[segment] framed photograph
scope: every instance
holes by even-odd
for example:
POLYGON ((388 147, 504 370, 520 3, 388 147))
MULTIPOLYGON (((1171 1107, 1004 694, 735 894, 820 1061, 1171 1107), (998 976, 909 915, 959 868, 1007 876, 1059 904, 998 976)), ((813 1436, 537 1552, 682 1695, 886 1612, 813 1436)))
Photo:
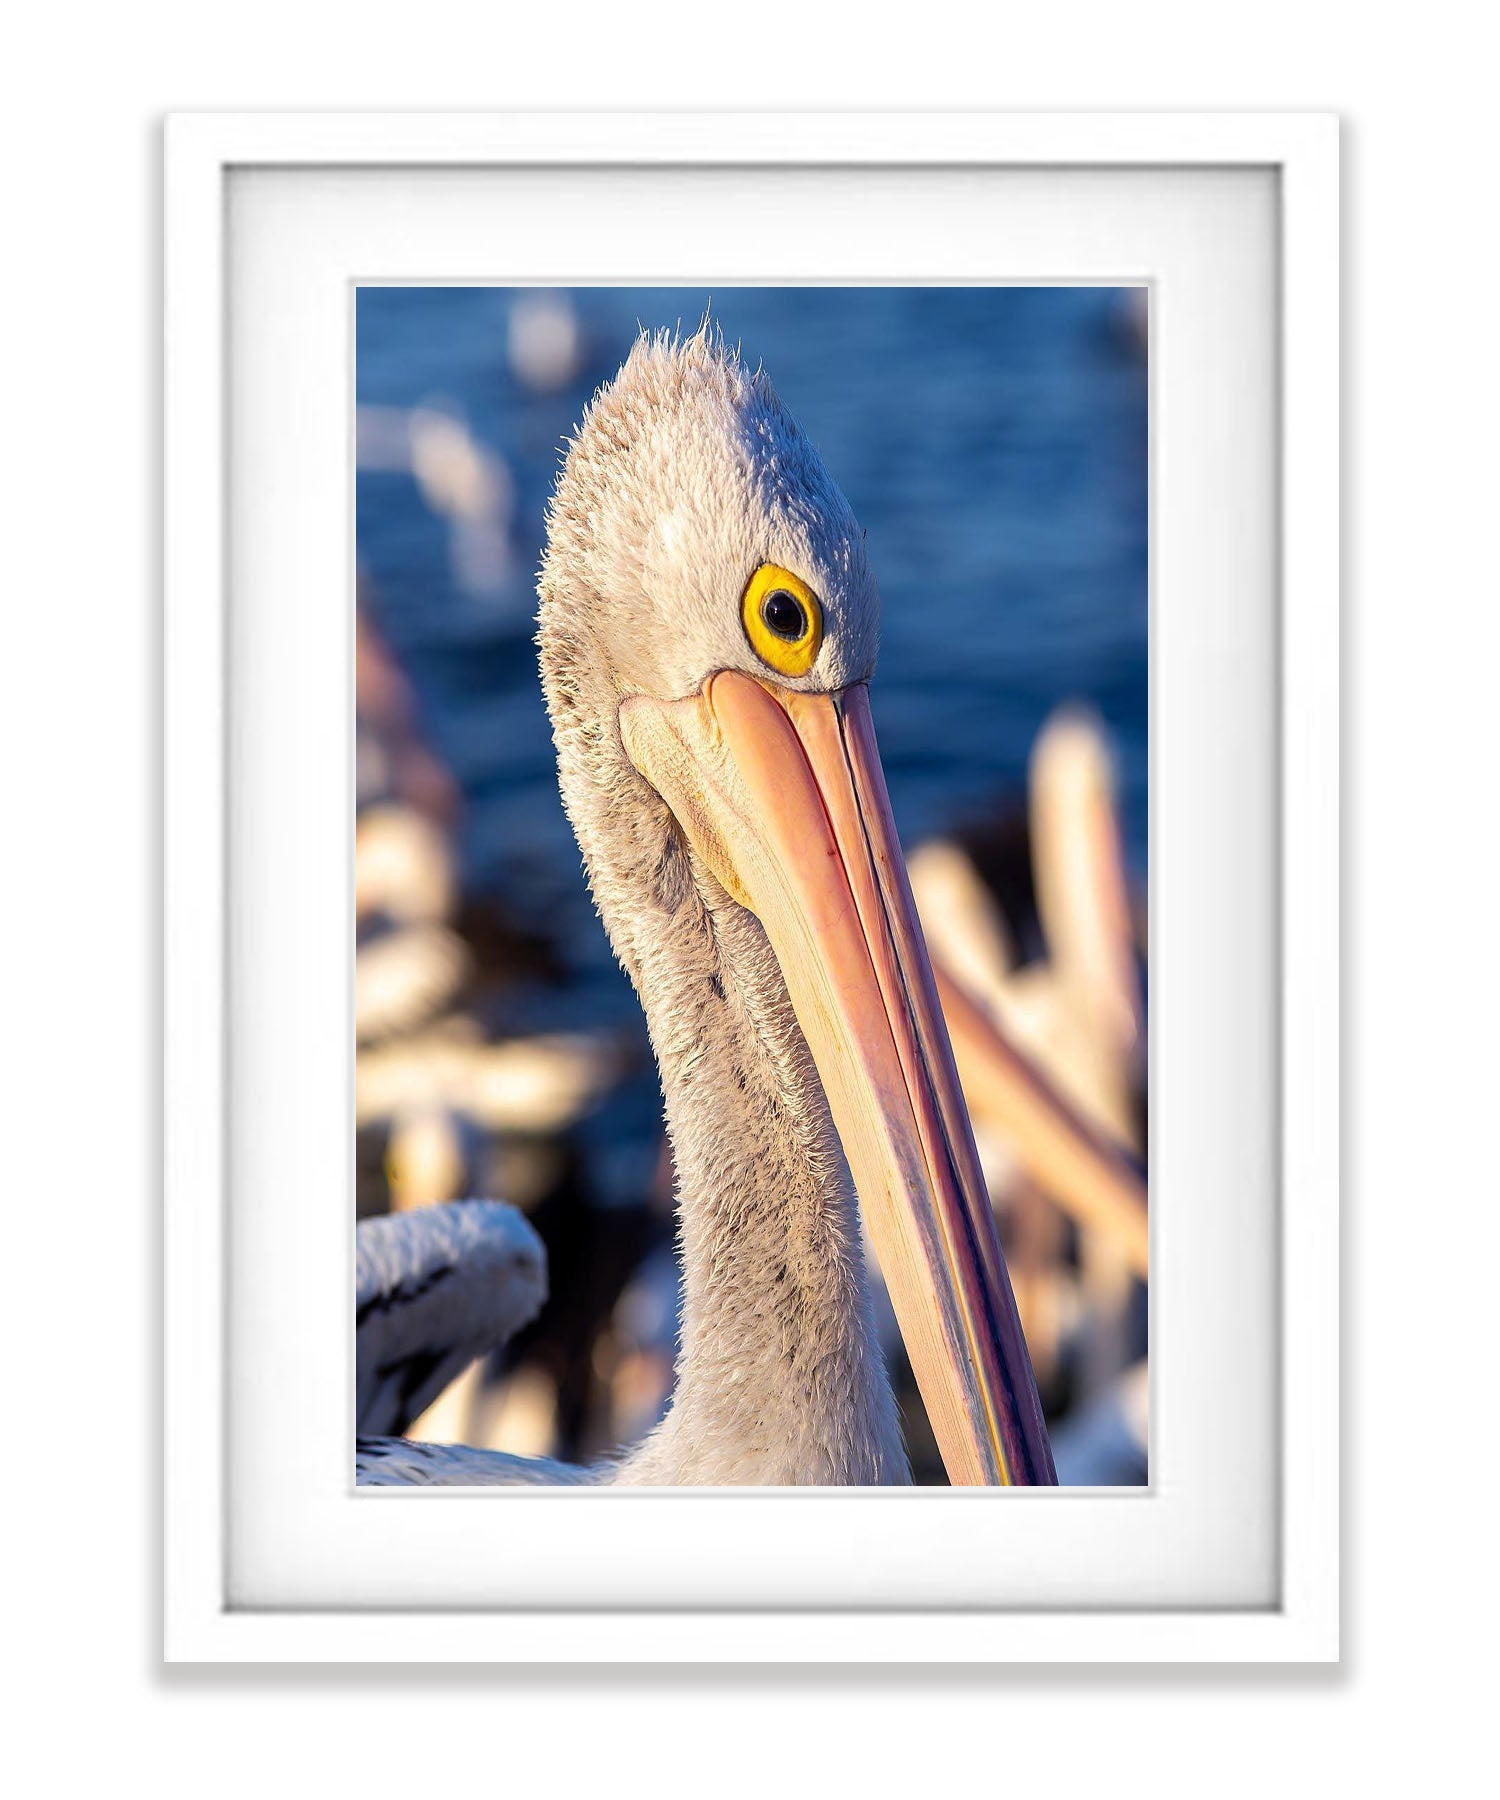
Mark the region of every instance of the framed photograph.
POLYGON ((168 121, 166 169, 166 1656, 183 1661, 1327 1661, 1338 1657, 1338 126, 1324 115, 669 115, 180 115, 168 121))

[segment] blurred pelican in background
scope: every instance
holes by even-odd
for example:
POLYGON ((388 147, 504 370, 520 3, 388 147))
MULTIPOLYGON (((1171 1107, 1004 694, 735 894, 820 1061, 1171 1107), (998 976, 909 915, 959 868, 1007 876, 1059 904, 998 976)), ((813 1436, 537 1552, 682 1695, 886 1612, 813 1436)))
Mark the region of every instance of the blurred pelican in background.
MULTIPOLYGON (((962 848, 946 839, 923 845, 910 859, 913 887, 932 950, 965 1089, 984 1142, 995 1148, 986 1165, 992 1196, 1011 1220, 1011 1263, 1018 1306, 1039 1371, 1048 1379, 1057 1371, 1066 1335, 1081 1332, 1089 1388, 1108 1387, 1127 1358, 1128 1302, 1148 1273, 1148 1219, 1136 1104, 1144 1074, 1144 1014, 1108 744, 1098 720, 1077 709, 1061 709, 1045 724, 1031 757, 1028 837, 1043 957, 1021 964, 1000 909, 962 848), (1016 1107, 1017 1084, 993 1079, 1003 1048, 996 1038, 1019 1048, 1076 1117, 1076 1129, 1065 1139, 1034 1131, 1016 1107), (1081 1277, 1071 1272, 1059 1228, 1064 1217, 1079 1230, 1081 1277)), ((1145 1383, 1132 1373, 1119 1416, 1127 1423, 1143 1416, 1145 1383)), ((1109 1427, 1122 1440, 1131 1434, 1119 1422, 1109 1427)))
POLYGON ((507 357, 511 370, 524 385, 538 392, 553 392, 567 387, 582 372, 587 348, 583 328, 576 309, 568 294, 539 288, 522 293, 510 308, 506 338, 507 357))
MULTIPOLYGON (((397 1215, 433 1210, 386 1240, 418 1260, 436 1245, 446 1258, 485 1253, 497 1215, 489 1213, 488 1237, 454 1236, 446 1203, 493 1188, 497 1167, 504 1167, 504 1191, 520 1205, 536 1204, 551 1186, 562 1159, 556 1140, 594 1108, 617 1082, 625 1061, 618 1044, 603 1032, 509 1034, 499 1041, 466 1007, 482 974, 508 973, 504 923, 490 916, 460 921, 460 885, 451 828, 458 807, 452 778, 421 736, 414 693, 361 607, 359 614, 356 695, 362 749, 361 800, 355 832, 355 1120, 359 1143, 379 1147, 379 1163, 367 1156, 361 1187, 361 1212, 379 1204, 397 1215), (481 933, 476 947, 459 925, 481 933), (379 1172, 379 1202, 369 1194, 379 1172)), ((416 1438, 448 1441, 475 1434, 484 1443, 492 1407, 485 1365, 474 1349, 443 1364, 448 1373, 400 1427, 416 1438)), ((520 1432, 514 1403, 505 1422, 506 1441, 545 1444, 554 1422, 534 1405, 528 1432, 520 1432)), ((512 1311, 491 1319, 481 1348, 494 1349, 535 1312, 512 1311)), ((417 422, 412 428, 432 486, 444 465, 417 422)), ((420 1340, 428 1344, 442 1309, 421 1313, 420 1340)), ((440 1280, 449 1294, 459 1291, 446 1262, 440 1280)), ((395 1228, 367 1219, 377 1236, 395 1228)), ((383 1302, 382 1317, 398 1304, 394 1294, 383 1302)), ((461 467, 448 472, 461 489, 461 467)))
POLYGON ((450 571, 460 592, 484 600, 502 592, 515 567, 511 528, 515 504, 515 482, 503 459, 474 436, 464 419, 443 403, 429 403, 407 410, 361 405, 356 418, 356 458, 361 469, 410 471, 430 509, 448 522, 450 571))

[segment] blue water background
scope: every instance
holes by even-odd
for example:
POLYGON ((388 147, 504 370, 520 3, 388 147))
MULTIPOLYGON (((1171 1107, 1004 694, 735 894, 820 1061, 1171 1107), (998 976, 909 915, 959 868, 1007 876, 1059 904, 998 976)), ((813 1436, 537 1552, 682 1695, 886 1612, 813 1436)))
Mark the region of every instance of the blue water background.
MULTIPOLYGON (((715 289, 711 313, 749 358, 762 362, 864 523, 883 598, 883 651, 871 693, 897 823, 907 844, 994 812, 1023 796, 1028 752, 1047 714, 1062 701, 1085 701, 1105 718, 1117 749, 1127 851, 1135 878, 1144 881, 1147 813, 1147 386, 1145 353, 1123 291, 1097 288, 715 289)), ((447 523, 429 511, 409 474, 361 471, 357 493, 357 543, 377 622, 417 686, 427 735, 462 785, 461 855, 466 883, 557 941, 571 979, 543 1005, 543 1024, 621 1022, 639 1016, 587 900, 576 847, 562 813, 531 638, 544 509, 564 440, 593 389, 619 366, 639 326, 695 325, 711 303, 707 290, 585 289, 572 293, 589 349, 578 379, 557 393, 533 393, 507 366, 505 328, 515 289, 363 287, 357 300, 357 392, 360 405, 448 407, 508 465, 516 490, 512 572, 496 594, 465 594, 450 574, 447 523)))

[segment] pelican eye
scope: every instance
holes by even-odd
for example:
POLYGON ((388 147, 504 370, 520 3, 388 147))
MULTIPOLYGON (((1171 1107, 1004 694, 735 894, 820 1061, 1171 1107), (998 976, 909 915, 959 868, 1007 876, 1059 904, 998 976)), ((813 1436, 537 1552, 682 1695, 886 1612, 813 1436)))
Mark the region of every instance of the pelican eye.
POLYGON ((780 674, 794 678, 808 673, 817 655, 822 635, 822 611, 817 599, 805 582, 788 570, 770 563, 758 568, 748 582, 742 600, 742 619, 747 638, 758 656, 780 674))
POLYGON ((760 613, 763 622, 774 635, 789 642, 796 642, 804 636, 808 628, 808 620, 800 601, 784 587, 771 590, 761 602, 760 613))

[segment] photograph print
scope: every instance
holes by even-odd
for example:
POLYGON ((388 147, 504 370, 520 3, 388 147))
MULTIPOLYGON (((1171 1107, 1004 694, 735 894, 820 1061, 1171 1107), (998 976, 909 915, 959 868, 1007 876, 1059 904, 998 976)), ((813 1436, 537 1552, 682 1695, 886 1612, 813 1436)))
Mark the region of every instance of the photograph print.
POLYGON ((363 285, 355 293, 356 608, 354 1477, 359 1486, 1139 1486, 1148 1480, 1147 978, 1148 310, 1145 289, 1086 286, 646 289, 363 285))

